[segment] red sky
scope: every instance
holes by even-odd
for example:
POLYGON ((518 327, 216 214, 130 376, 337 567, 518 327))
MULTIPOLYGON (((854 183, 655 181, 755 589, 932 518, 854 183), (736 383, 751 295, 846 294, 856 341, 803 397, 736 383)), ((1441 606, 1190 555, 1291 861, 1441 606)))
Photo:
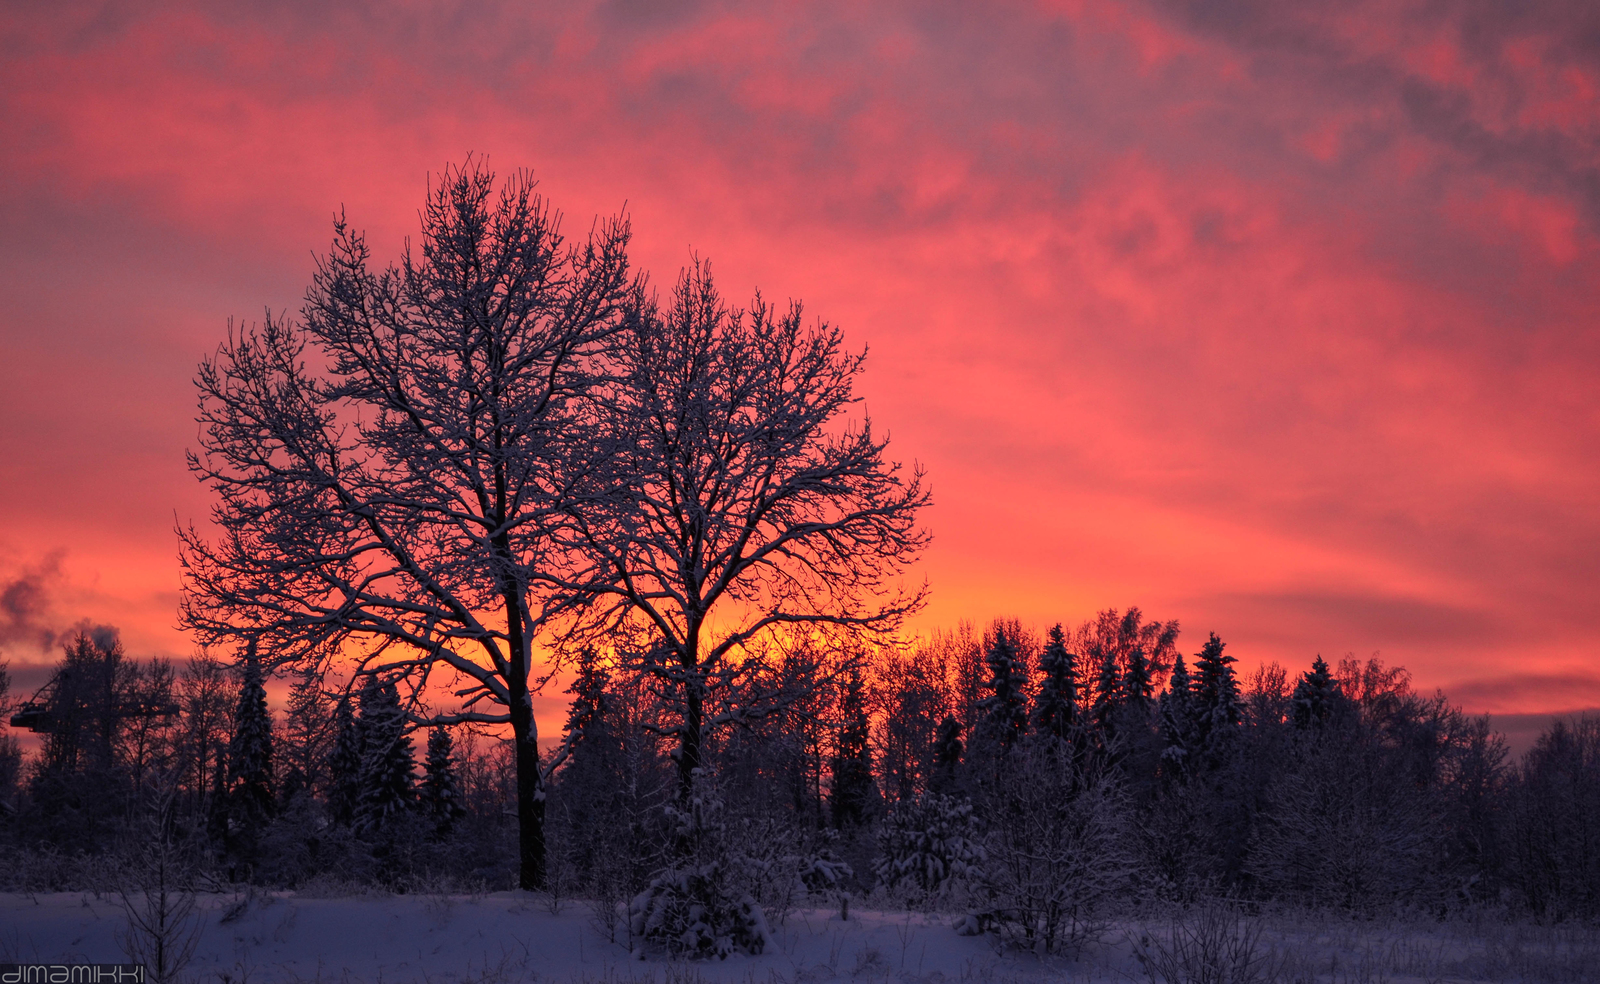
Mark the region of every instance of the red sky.
POLYGON ((861 392, 897 456, 925 464, 935 489, 926 627, 1011 614, 1040 626, 1130 604, 1182 623, 1189 652, 1215 629, 1246 664, 1378 651, 1476 711, 1542 712, 1600 705, 1600 399, 1600 6, 1579 2, 1185 3, 551 3, 142 3, 8 3, 0 39, 0 646, 16 666, 45 659, 41 643, 78 619, 117 626, 134 654, 186 656, 191 644, 173 629, 178 577, 173 519, 203 518, 208 503, 182 462, 195 437, 193 370, 234 318, 297 306, 341 204, 385 257, 415 228, 428 174, 475 151, 500 169, 532 167, 575 231, 626 203, 635 224, 634 262, 668 284, 693 249, 712 259, 726 294, 798 298, 872 352, 861 392))

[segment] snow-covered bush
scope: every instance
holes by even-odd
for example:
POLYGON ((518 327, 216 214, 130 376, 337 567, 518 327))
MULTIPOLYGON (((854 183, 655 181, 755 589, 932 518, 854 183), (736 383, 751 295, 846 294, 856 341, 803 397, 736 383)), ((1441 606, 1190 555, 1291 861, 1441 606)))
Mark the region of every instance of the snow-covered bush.
POLYGON ((826 856, 812 857, 799 873, 799 880, 808 893, 815 896, 842 890, 847 879, 853 877, 854 871, 848 863, 826 856))
POLYGON ((1068 746, 1046 741, 1017 750, 1002 772, 991 800, 981 905, 959 928, 968 933, 995 931, 1005 944, 1039 953, 1073 953, 1101 936, 1109 924, 1109 910, 1128 885, 1137 865, 1130 842, 1123 792, 1115 777, 1079 767, 1068 746))
POLYGON ((675 956, 724 958, 736 950, 759 955, 772 941, 763 908, 743 885, 739 865, 730 862, 721 801, 708 782, 699 784, 687 803, 666 808, 675 826, 676 862, 658 873, 629 905, 629 934, 641 944, 637 951, 642 957, 645 946, 661 946, 675 956))
POLYGON ((1268 897, 1358 912, 1396 903, 1442 901, 1437 880, 1431 877, 1440 865, 1439 846, 1443 843, 1437 798, 1392 763, 1392 753, 1379 742, 1361 735, 1319 734, 1300 742, 1300 760, 1269 786, 1266 811, 1252 829, 1246 868, 1268 897))
POLYGON ((677 956, 724 958, 738 949, 754 955, 762 952, 771 939, 763 912, 752 896, 730 889, 725 867, 717 862, 671 868, 658 875, 630 904, 630 930, 637 939, 664 946, 677 956))
POLYGON ((874 864, 874 874, 890 890, 908 891, 924 900, 942 896, 976 872, 985 857, 980 827, 967 798, 927 792, 913 799, 900 801, 890 811, 878 835, 880 855, 874 864))

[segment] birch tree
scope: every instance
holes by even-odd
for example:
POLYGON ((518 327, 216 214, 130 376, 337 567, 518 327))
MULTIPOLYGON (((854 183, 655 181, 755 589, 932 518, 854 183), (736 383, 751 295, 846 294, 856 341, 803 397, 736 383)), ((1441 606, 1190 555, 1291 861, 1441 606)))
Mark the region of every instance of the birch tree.
POLYGON ((413 723, 507 722, 515 736, 521 885, 533 889, 544 884, 543 786, 530 698, 547 674, 535 663, 533 637, 551 612, 544 591, 550 519, 560 514, 585 469, 573 452, 594 442, 574 438, 616 332, 641 291, 625 257, 630 228, 622 216, 596 222, 586 239, 568 240, 528 172, 518 172, 499 185, 481 161, 447 170, 424 204, 418 253, 408 244, 399 264, 375 270, 365 237, 338 216, 332 250, 320 258, 299 319, 269 315, 259 327, 238 329, 198 370, 200 450, 189 455, 190 468, 215 496, 211 532, 182 527, 182 623, 207 647, 254 640, 267 665, 356 655, 361 673, 405 676, 417 685, 435 670, 454 671, 463 705, 458 713, 413 718, 413 723))

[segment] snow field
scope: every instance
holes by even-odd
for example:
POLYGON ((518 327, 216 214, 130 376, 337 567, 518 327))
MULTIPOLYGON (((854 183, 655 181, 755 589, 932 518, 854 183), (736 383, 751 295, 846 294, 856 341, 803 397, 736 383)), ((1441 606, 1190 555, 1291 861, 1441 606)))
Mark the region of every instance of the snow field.
MULTIPOLYGON (((530 893, 504 892, 475 896, 425 895, 324 898, 279 892, 200 896, 202 924, 198 945, 181 978, 196 984, 468 984, 823 984, 829 982, 904 984, 1001 984, 1064 981, 1082 984, 1461 984, 1484 982, 1575 984, 1600 981, 1600 929, 1577 926, 1547 928, 1483 918, 1449 923, 1333 920, 1306 915, 1277 915, 1233 924, 1256 932, 1258 962, 1236 973, 1191 948, 1185 959, 1171 941, 1175 926, 1167 919, 1119 922, 1075 961, 996 951, 991 938, 957 935, 953 916, 852 910, 847 922, 834 910, 796 910, 772 922, 775 949, 758 956, 736 955, 724 961, 679 962, 634 957, 621 934, 613 941, 589 904, 568 901, 558 906, 530 893)), ((0 894, 0 962, 122 962, 127 918, 115 893, 0 894)))

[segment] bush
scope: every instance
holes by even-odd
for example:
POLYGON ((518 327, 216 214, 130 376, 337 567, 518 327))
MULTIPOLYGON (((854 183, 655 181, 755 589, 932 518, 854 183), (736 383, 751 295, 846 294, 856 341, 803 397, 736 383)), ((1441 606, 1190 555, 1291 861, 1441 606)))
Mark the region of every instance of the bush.
POLYGON ((1020 749, 1003 768, 992 802, 983 893, 987 905, 964 922, 965 931, 994 931, 1006 945, 1041 953, 1075 953, 1104 934, 1114 901, 1126 888, 1137 868, 1125 821, 1126 807, 1121 785, 1112 776, 1084 772, 1065 746, 1049 742, 1020 749))
POLYGON ((673 956, 724 958, 736 950, 759 955, 772 942, 763 910, 737 877, 740 873, 729 860, 721 801, 708 782, 701 782, 686 805, 667 807, 668 817, 676 824, 676 862, 658 873, 629 905, 629 934, 643 945, 635 951, 642 956, 644 945, 662 946, 673 956))
POLYGON ((1165 938, 1146 933, 1131 942, 1133 953, 1151 984, 1270 984, 1282 976, 1283 957, 1263 942, 1261 926, 1242 920, 1237 911, 1218 904, 1206 904, 1193 909, 1173 920, 1165 938))
POLYGON ((910 800, 902 800, 891 809, 878 835, 880 854, 873 867, 874 873, 887 889, 907 891, 917 900, 924 901, 944 896, 978 872, 986 856, 981 839, 981 828, 967 798, 928 792, 910 800))

